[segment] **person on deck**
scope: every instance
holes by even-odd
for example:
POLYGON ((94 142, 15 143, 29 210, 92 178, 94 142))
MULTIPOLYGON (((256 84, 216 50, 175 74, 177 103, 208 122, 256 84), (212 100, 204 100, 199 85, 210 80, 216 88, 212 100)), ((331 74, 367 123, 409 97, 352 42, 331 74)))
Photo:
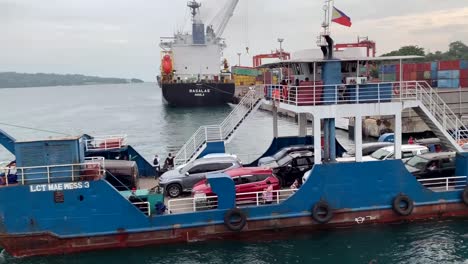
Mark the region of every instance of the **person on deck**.
POLYGON ((262 195, 263 199, 265 204, 271 204, 273 200, 273 186, 270 181, 267 181, 267 184, 268 186, 264 191, 262 195))
POLYGON ((168 156, 165 161, 165 168, 167 168, 167 170, 172 170, 174 167, 174 158, 170 152, 168 155, 168 156))
POLYGON ((161 171, 159 156, 156 154, 153 161, 153 165, 155 169, 155 179, 159 177, 160 175, 160 169, 161 171))
POLYGON ((408 144, 414 144, 414 140, 413 137, 410 136, 408 140, 408 144))

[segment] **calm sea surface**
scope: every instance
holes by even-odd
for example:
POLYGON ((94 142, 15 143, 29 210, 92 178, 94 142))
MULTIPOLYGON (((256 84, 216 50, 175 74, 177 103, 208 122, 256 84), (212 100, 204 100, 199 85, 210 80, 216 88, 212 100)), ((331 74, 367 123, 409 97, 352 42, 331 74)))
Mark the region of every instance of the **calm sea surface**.
MULTIPOLYGON (((377 263, 461 263, 468 264, 468 221, 464 220, 402 225, 380 226, 305 234, 288 240, 278 240, 251 242, 235 242, 231 241, 107 251, 62 256, 16 259, 3 252, 0 256, 0 263, 34 264, 39 263, 128 263, 136 264, 177 263, 377 263)), ((126 134, 130 144, 149 160, 158 152, 164 159, 167 145, 182 145, 200 125, 218 124, 231 111, 232 105, 216 108, 181 109, 169 108, 162 104, 160 89, 154 84, 133 84, 131 85, 103 85, 95 86, 0 89, 1 109, 0 128, 19 140, 78 135, 85 133, 93 135, 126 134)), ((230 152, 240 154, 259 154, 264 152, 272 140, 271 114, 260 110, 242 126, 226 149, 230 152)), ((279 136, 296 135, 298 130, 297 126, 292 119, 279 119, 279 136)), ((340 142, 346 146, 351 145, 344 132, 337 132, 340 142)), ((2 148, 0 152, 0 161, 13 159, 12 155, 2 148)))

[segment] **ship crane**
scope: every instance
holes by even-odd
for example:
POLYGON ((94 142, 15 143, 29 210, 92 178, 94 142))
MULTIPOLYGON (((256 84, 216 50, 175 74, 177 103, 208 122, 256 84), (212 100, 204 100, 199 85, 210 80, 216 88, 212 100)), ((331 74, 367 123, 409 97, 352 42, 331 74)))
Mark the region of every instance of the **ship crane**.
POLYGON ((230 19, 233 15, 233 13, 239 1, 240 0, 229 0, 226 4, 218 13, 213 19, 211 24, 213 27, 214 33, 216 37, 221 38, 222 35, 227 26, 230 19))

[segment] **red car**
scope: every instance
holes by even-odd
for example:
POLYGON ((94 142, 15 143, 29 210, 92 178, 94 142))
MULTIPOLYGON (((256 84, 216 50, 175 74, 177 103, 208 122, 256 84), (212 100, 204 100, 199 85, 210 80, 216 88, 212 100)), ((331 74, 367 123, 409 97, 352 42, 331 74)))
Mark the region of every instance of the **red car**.
MULTIPOLYGON (((279 181, 273 173, 271 169, 267 168, 253 167, 243 167, 226 171, 225 173, 230 176, 231 176, 235 184, 237 197, 238 201, 248 198, 250 201, 252 198, 256 198, 256 194, 241 195, 247 193, 252 193, 263 192, 267 188, 269 183, 273 186, 273 190, 280 190, 280 186, 279 181)), ((212 192, 207 180, 203 180, 195 185, 192 191, 192 196, 198 193, 206 194, 204 195, 208 196, 216 196, 216 194, 212 192)))

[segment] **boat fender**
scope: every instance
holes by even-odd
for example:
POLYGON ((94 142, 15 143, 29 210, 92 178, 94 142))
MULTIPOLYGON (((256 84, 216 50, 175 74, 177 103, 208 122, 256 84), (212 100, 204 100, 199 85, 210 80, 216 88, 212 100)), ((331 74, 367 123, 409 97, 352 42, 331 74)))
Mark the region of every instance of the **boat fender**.
POLYGON ((324 224, 328 222, 332 219, 333 215, 332 209, 330 205, 325 201, 324 202, 323 200, 318 202, 313 206, 312 211, 312 216, 314 220, 321 224, 324 224))
POLYGON ((229 230, 234 231, 240 231, 245 227, 247 220, 245 213, 239 209, 235 208, 236 209, 231 209, 227 211, 224 217, 224 223, 229 230))
POLYGON ((462 194, 462 199, 464 203, 468 206, 468 186, 466 187, 465 188, 462 194))
POLYGON ((414 208, 414 203, 412 199, 408 196, 403 194, 400 194, 396 196, 393 201, 393 210, 400 215, 405 216, 407 216, 411 214, 414 208), (403 203, 406 205, 403 207, 401 207, 401 203, 403 203))
POLYGON ((289 92, 287 87, 285 86, 283 86, 282 91, 282 93, 283 99, 288 100, 288 96, 289 92))

